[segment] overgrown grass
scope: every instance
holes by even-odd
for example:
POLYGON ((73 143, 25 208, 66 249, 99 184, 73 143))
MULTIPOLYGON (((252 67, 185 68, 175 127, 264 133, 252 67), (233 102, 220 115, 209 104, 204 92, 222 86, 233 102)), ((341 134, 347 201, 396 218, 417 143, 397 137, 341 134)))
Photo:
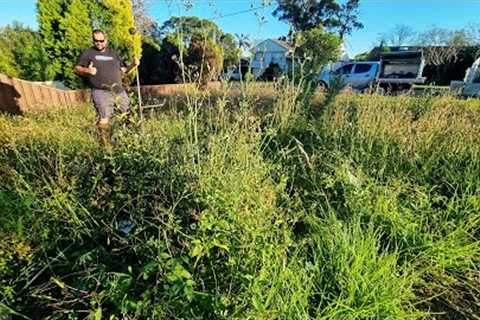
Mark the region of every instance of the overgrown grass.
POLYGON ((267 101, 259 99, 258 88, 247 88, 239 93, 208 95, 198 92, 182 99, 183 104, 150 114, 140 126, 131 129, 116 125, 113 147, 101 147, 95 136, 93 112, 88 108, 68 109, 22 116, 0 116, 0 275, 0 314, 31 319, 478 319, 480 312, 480 157, 480 102, 473 100, 458 100, 448 97, 392 97, 344 95, 309 96, 285 83, 277 85, 267 101))

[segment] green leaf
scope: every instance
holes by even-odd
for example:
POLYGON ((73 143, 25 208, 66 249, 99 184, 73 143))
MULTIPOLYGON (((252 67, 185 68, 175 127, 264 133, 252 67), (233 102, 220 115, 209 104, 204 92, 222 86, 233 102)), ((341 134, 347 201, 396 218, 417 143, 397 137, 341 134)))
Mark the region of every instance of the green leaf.
POLYGON ((221 243, 216 240, 213 240, 213 246, 220 248, 228 252, 229 252, 229 249, 227 245, 221 243))
POLYGON ((201 243, 201 241, 197 239, 197 240, 192 241, 192 247, 190 251, 190 256, 193 257, 198 257, 203 256, 204 247, 203 246, 201 243))
POLYGON ((101 320, 102 318, 102 311, 101 307, 98 307, 96 311, 95 310, 95 314, 94 319, 97 320, 101 320))

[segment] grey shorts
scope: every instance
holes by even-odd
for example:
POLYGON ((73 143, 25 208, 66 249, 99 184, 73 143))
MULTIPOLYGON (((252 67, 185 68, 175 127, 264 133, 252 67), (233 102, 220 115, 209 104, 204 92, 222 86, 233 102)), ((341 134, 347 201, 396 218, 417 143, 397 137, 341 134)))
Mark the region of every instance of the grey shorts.
POLYGON ((92 89, 92 98, 97 114, 98 118, 106 118, 110 119, 112 116, 114 107, 118 107, 118 108, 122 113, 130 111, 129 98, 125 91, 120 92, 116 93, 108 90, 92 89))

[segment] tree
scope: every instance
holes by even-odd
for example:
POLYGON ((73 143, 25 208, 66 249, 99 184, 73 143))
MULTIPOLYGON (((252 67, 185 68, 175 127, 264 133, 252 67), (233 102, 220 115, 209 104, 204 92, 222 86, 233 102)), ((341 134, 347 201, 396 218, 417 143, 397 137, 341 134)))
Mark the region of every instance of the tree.
POLYGON ((338 36, 331 32, 326 32, 321 26, 316 28, 301 32, 295 35, 296 40, 295 40, 298 47, 296 54, 304 65, 304 71, 306 71, 308 76, 309 76, 319 73, 322 67, 330 61, 336 61, 340 54, 340 50, 341 40, 338 36))
POLYGON ((109 40, 113 47, 118 51, 124 59, 131 60, 135 57, 140 59, 141 55, 141 35, 137 33, 133 35, 130 33, 130 29, 135 28, 135 23, 133 13, 133 6, 131 0, 103 0, 95 3, 102 7, 100 23, 101 28, 107 32, 109 40))
POLYGON ((61 60, 61 67, 60 72, 61 80, 63 80, 68 87, 77 87, 81 85, 82 79, 73 73, 74 66, 78 57, 84 49, 91 45, 91 24, 89 14, 88 7, 83 0, 71 0, 63 13, 63 17, 59 22, 59 27, 64 38, 64 44, 58 44, 62 51, 58 53, 61 60))
POLYGON ((448 62, 456 62, 461 48, 470 44, 467 36, 464 31, 453 31, 443 28, 433 27, 428 30, 418 35, 417 43, 425 47, 424 52, 427 64, 431 64, 437 66, 439 66, 448 62))
POLYGON ((223 61, 224 68, 235 66, 239 60, 241 56, 241 48, 237 44, 235 36, 229 33, 224 33, 219 40, 219 44, 222 51, 223 61))
POLYGON ((141 67, 141 77, 148 81, 160 81, 157 83, 168 83, 186 81, 199 81, 203 83, 216 77, 223 67, 230 67, 236 65, 240 60, 241 51, 234 36, 228 33, 224 33, 212 20, 188 17, 172 17, 159 26, 155 25, 151 32, 151 40, 160 46, 158 51, 148 44, 143 45, 148 48, 148 56, 143 59, 153 66, 154 70, 158 70, 161 75, 149 76, 148 73, 152 71, 141 67), (157 62, 150 60, 157 58, 157 62))
POLYGON ((170 33, 163 37, 159 46, 157 44, 147 40, 144 44, 144 54, 140 68, 140 75, 143 83, 153 84, 164 83, 198 82, 204 85, 209 81, 216 78, 219 73, 222 69, 222 51, 219 45, 213 42, 213 40, 201 32, 193 32, 186 44, 181 34, 170 33))
POLYGON ((139 69, 141 81, 144 84, 157 84, 181 82, 181 72, 178 60, 180 53, 180 48, 174 35, 168 35, 161 41, 160 45, 153 39, 147 37, 143 39, 142 60, 139 69))
POLYGON ((134 17, 135 25, 137 29, 142 36, 151 36, 155 26, 155 23, 152 17, 149 15, 148 10, 152 0, 132 0, 132 8, 134 17))
POLYGON ((206 19, 201 19, 197 17, 190 17, 187 16, 183 17, 173 17, 166 21, 159 29, 158 34, 162 37, 171 34, 180 34, 184 42, 188 45, 191 40, 192 35, 195 33, 200 33, 204 34, 211 39, 211 40, 219 45, 222 51, 225 67, 229 67, 235 65, 240 57, 241 51, 237 45, 234 36, 228 33, 224 33, 213 21, 206 19))
MULTIPOLYGON (((62 79, 62 62, 64 62, 64 57, 62 57, 62 52, 64 51, 64 47, 69 44, 64 33, 60 27, 60 24, 63 18, 62 11, 66 10, 65 6, 66 2, 63 0, 37 0, 37 20, 39 24, 39 32, 42 39, 42 45, 45 49, 46 56, 51 63, 53 71, 52 78, 47 80, 62 79)), ((86 25, 90 25, 88 20, 86 25)), ((73 74, 68 78, 73 78, 73 74)), ((68 58, 73 59, 73 56, 68 58)))
POLYGON ((277 0, 279 6, 274 10, 273 14, 281 20, 286 21, 291 24, 295 31, 306 31, 314 28, 321 27, 330 31, 337 31, 342 40, 346 35, 351 33, 354 29, 363 28, 363 24, 358 21, 358 14, 359 0, 348 0, 344 3, 340 4, 335 0, 277 0))
POLYGON ((381 35, 381 41, 390 45, 395 46, 402 46, 407 44, 411 44, 414 42, 417 35, 413 28, 410 26, 402 24, 398 24, 388 31, 388 32, 381 35))
POLYGON ((223 33, 217 25, 213 21, 206 19, 202 19, 197 17, 189 16, 183 16, 179 17, 175 16, 164 22, 160 28, 159 28, 161 35, 165 36, 172 33, 185 35, 185 37, 189 37, 195 32, 203 32, 213 39, 217 40, 217 37, 220 37, 223 33))
MULTIPOLYGON (((252 44, 252 42, 249 35, 247 34, 243 34, 243 33, 241 34, 235 34, 235 36, 237 40, 238 47, 242 50, 248 50, 251 48, 252 44)), ((280 38, 279 40, 281 40, 280 38)))
POLYGON ((347 2, 341 5, 341 9, 337 13, 336 17, 337 23, 336 21, 339 37, 343 40, 345 36, 351 34, 354 29, 361 29, 365 26, 359 21, 359 13, 358 9, 360 0, 348 0, 347 2))
MULTIPOLYGON (((248 34, 242 34, 244 33, 240 34, 235 34, 236 39, 241 52, 242 52, 250 49, 252 45, 251 39, 250 38, 248 34)), ((240 80, 241 82, 243 79, 243 75, 247 73, 249 68, 248 66, 242 66, 242 64, 241 53, 240 54, 238 58, 238 68, 240 80)))
POLYGON ((202 33, 193 33, 191 39, 186 59, 185 60, 192 80, 200 83, 204 88, 208 82, 217 78, 223 67, 223 59, 220 46, 213 41, 213 40, 202 33))
POLYGON ((47 57, 52 65, 53 73, 51 80, 58 80, 62 81, 69 87, 75 88, 81 86, 82 82, 73 72, 73 65, 83 49, 90 45, 92 23, 89 16, 89 8, 86 1, 76 0, 39 0, 37 3, 37 15, 39 26, 39 31, 45 51, 47 57))
POLYGON ((289 22, 293 27, 295 31, 305 31, 320 26, 328 28, 337 26, 335 16, 340 9, 340 5, 334 0, 277 0, 279 6, 274 10, 273 14, 281 20, 289 22))
POLYGON ((12 48, 10 43, 8 37, 6 37, 3 29, 0 33, 0 73, 10 76, 14 77, 18 77, 19 72, 14 62, 14 56, 12 48))
POLYGON ((183 45, 178 36, 174 34, 170 34, 163 38, 160 52, 160 56, 162 76, 163 83, 179 83, 183 81, 182 72, 180 65, 181 61, 183 61, 185 56, 185 49, 183 45))
POLYGON ((48 60, 43 49, 40 37, 38 33, 23 25, 17 22, 13 22, 11 26, 8 25, 0 30, 0 45, 2 53, 0 63, 0 72, 27 80, 36 81, 45 81, 53 76, 52 64, 48 60))
POLYGON ((469 23, 464 31, 467 38, 471 45, 476 45, 476 46, 480 45, 480 24, 478 23, 469 23))

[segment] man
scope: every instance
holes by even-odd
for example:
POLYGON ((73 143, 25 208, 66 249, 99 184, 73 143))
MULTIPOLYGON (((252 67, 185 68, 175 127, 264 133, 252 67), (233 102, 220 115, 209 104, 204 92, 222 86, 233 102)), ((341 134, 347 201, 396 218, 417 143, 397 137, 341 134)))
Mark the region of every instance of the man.
POLYGON ((122 74, 127 74, 139 65, 139 60, 135 58, 131 65, 126 66, 124 62, 114 50, 107 48, 108 42, 105 33, 100 30, 93 30, 92 35, 94 46, 84 51, 78 60, 74 68, 74 72, 78 75, 88 77, 89 83, 92 90, 92 98, 97 114, 98 120, 97 125, 99 132, 101 143, 107 143, 109 136, 109 123, 112 116, 114 104, 116 105, 127 118, 130 112, 129 99, 122 85, 122 74))

